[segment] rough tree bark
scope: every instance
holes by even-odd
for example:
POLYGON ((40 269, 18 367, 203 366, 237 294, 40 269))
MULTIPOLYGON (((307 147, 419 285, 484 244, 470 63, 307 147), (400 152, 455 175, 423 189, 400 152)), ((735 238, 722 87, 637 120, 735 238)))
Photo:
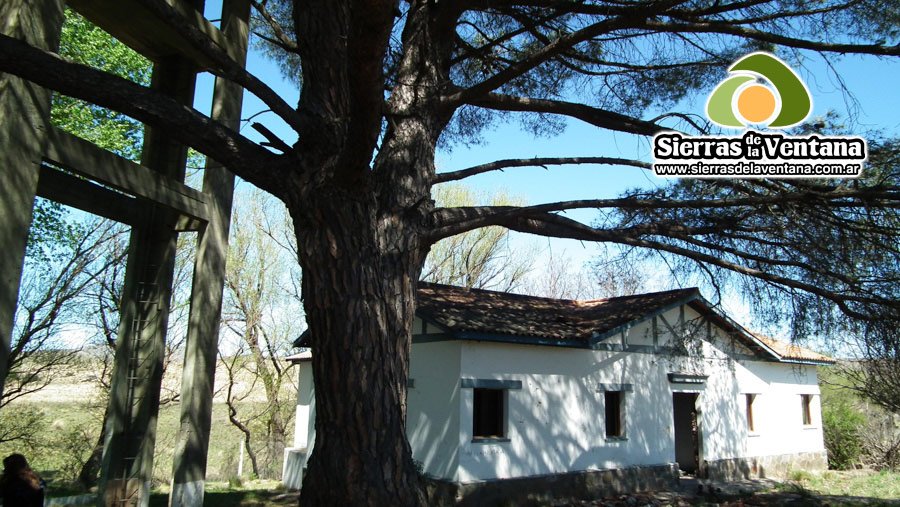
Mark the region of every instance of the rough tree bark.
MULTIPOLYGON (((195 33, 188 43, 218 64, 212 71, 246 87, 299 135, 293 147, 271 136, 268 150, 197 112, 142 86, 58 59, 21 41, 0 35, 0 69, 48 87, 120 111, 151 125, 166 127, 182 142, 224 164, 242 178, 284 200, 293 218, 303 276, 303 296, 310 331, 317 399, 316 442, 303 488, 303 505, 424 505, 425 499, 405 435, 406 384, 415 288, 429 245, 445 237, 496 224, 520 232, 653 249, 758 280, 777 288, 800 291, 834 302, 850 317, 859 305, 881 305, 896 315, 897 300, 865 284, 855 284, 848 295, 843 281, 817 264, 798 264, 769 248, 770 237, 789 252, 802 250, 804 243, 780 236, 781 222, 746 228, 747 217, 779 215, 771 209, 816 203, 814 221, 845 220, 859 210, 895 210, 899 196, 894 182, 826 187, 798 183, 782 187, 767 182, 742 184, 728 190, 705 184, 694 198, 677 191, 521 207, 494 206, 436 209, 430 199, 430 185, 491 171, 533 164, 578 164, 589 160, 571 157, 499 161, 435 177, 435 144, 456 110, 475 108, 482 112, 533 113, 573 118, 610 131, 648 136, 663 128, 658 122, 673 117, 691 124, 690 115, 674 113, 646 121, 638 96, 654 105, 683 100, 682 88, 650 85, 694 82, 690 74, 664 74, 683 65, 688 70, 728 65, 736 47, 771 45, 835 52, 899 56, 895 36, 867 15, 875 11, 886 25, 897 18, 896 1, 875 1, 863 10, 856 0, 756 0, 735 2, 498 0, 437 1, 355 0, 286 1, 292 31, 276 30, 282 49, 300 58, 302 92, 295 110, 264 84, 235 66, 217 47, 195 33), (611 220, 600 227, 582 224, 557 212, 577 208, 602 209, 611 220), (574 93, 579 77, 610 77, 596 90, 574 93), (732 239, 748 244, 749 253, 731 246, 732 239), (822 27, 840 29, 836 38, 822 27)), ((868 228, 880 249, 895 253, 891 226, 868 228)), ((598 156, 589 162, 646 167, 646 163, 598 156)), ((139 0, 156 11, 171 14, 171 7, 164 0, 139 0)), ((175 28, 190 32, 190 25, 173 14, 175 28)))
POLYGON ((430 243, 427 220, 434 206, 429 195, 437 140, 452 113, 438 103, 446 82, 442 79, 452 28, 441 9, 417 5, 411 11, 401 38, 413 48, 398 62, 397 84, 387 104, 383 103, 384 78, 382 64, 396 7, 392 2, 370 2, 370 9, 334 8, 331 20, 314 6, 300 4, 295 7, 296 30, 316 34, 299 42, 306 83, 300 101, 302 116, 300 159, 314 166, 301 185, 290 187, 284 200, 293 219, 303 277, 303 297, 313 352, 312 366, 316 387, 316 441, 302 489, 302 502, 307 505, 425 506, 424 492, 406 437, 406 391, 416 286, 430 243), (319 37, 340 39, 329 54, 307 44, 319 37), (370 161, 381 129, 381 113, 389 118, 374 164, 370 161), (328 80, 308 81, 324 75, 334 76, 340 87, 328 80), (347 26, 353 27, 348 36, 340 31, 347 26))
MULTIPOLYGON (((360 200, 358 194, 335 188, 318 196, 316 208, 317 227, 297 226, 303 277, 304 302, 314 351, 312 361, 316 392, 316 443, 302 491, 302 502, 308 505, 424 505, 424 499, 405 433, 406 384, 416 284, 424 257, 414 225, 405 216, 380 213, 372 201, 360 200)), ((294 215, 307 213, 292 206, 294 215)), ((311 220, 295 219, 297 223, 309 224, 311 220)))

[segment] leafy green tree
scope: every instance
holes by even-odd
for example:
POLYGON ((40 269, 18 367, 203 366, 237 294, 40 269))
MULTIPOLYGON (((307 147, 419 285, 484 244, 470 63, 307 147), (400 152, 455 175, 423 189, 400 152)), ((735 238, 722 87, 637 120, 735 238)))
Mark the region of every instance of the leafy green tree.
MULTIPOLYGON (((53 94, 51 109, 51 121, 56 126, 130 160, 136 161, 140 159, 143 137, 143 125, 127 115, 61 94, 53 94)), ((88 21, 71 9, 66 9, 60 44, 60 55, 71 61, 92 66, 142 85, 149 85, 152 69, 151 62, 88 21)))
POLYGON ((435 207, 431 186, 487 172, 524 166, 590 163, 646 168, 647 162, 613 157, 600 146, 596 157, 513 158, 437 174, 434 155, 439 146, 478 141, 492 124, 515 118, 535 134, 559 133, 567 117, 613 132, 647 137, 667 127, 705 130, 690 112, 671 110, 697 90, 706 90, 738 55, 761 48, 800 58, 805 52, 899 56, 900 5, 894 0, 639 0, 624 2, 529 0, 390 1, 386 0, 253 1, 277 57, 293 61, 301 98, 295 108, 230 58, 165 1, 141 0, 142 5, 166 22, 209 62, 209 70, 254 94, 298 136, 287 143, 268 131, 264 147, 155 91, 110 74, 60 60, 22 42, 0 36, 0 69, 69 95, 115 110, 167 132, 285 202, 294 223, 302 278, 303 303, 310 328, 317 402, 316 443, 304 481, 304 505, 425 505, 425 494, 405 437, 406 382, 416 289, 430 247, 442 239, 492 225, 528 233, 658 250, 711 269, 734 272, 751 286, 791 302, 797 325, 811 322, 815 305, 827 305, 849 318, 895 317, 900 302, 889 294, 897 286, 890 273, 846 278, 843 252, 866 245, 867 256, 896 260, 895 228, 890 220, 899 202, 896 179, 882 172, 856 181, 698 181, 677 183, 651 193, 630 192, 621 197, 518 206, 435 207), (608 218, 591 227, 558 213, 574 207, 603 210, 608 218), (822 248, 821 240, 836 241, 836 247, 822 248))

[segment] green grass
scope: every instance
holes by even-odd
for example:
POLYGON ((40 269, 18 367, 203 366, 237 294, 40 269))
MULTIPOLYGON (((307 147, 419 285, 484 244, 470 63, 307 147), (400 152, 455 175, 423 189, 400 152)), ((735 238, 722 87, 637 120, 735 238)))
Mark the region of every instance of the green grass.
MULTIPOLYGON (((97 403, 81 402, 56 402, 35 404, 19 403, 9 406, 5 410, 18 411, 37 409, 42 413, 41 422, 33 445, 14 443, 0 444, 0 458, 16 451, 25 454, 33 468, 47 480, 51 496, 66 496, 80 493, 77 487, 70 482, 84 458, 88 455, 99 434, 103 408, 97 403)), ((235 477, 237 473, 240 443, 243 435, 228 421, 227 408, 223 403, 215 403, 214 408, 208 460, 207 478, 214 481, 226 481, 235 477)), ((155 487, 167 484, 172 472, 172 455, 179 427, 180 405, 172 404, 160 408, 153 478, 155 487)), ((249 459, 245 456, 244 469, 244 480, 248 479, 251 471, 249 459)), ((276 466, 280 476, 280 458, 276 466)), ((292 436, 288 435, 288 442, 292 441, 292 436)))
MULTIPOLYGON (((273 481, 257 480, 259 481, 249 481, 238 487, 233 486, 226 482, 211 482, 207 483, 204 501, 204 505, 219 507, 260 507, 297 506, 297 494, 286 494, 279 482, 273 481)), ((168 490, 161 488, 152 494, 149 507, 166 507, 168 500, 168 490)))
POLYGON ((804 489, 813 492, 817 495, 868 498, 886 500, 895 500, 900 499, 900 472, 859 470, 852 471, 828 471, 820 473, 803 473, 796 483, 804 489))

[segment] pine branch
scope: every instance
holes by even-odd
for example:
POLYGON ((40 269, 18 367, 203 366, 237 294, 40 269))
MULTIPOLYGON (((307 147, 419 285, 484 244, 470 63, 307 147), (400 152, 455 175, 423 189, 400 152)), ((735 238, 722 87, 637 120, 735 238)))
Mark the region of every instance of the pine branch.
POLYGON ((871 296, 831 291, 818 285, 780 275, 776 273, 751 267, 727 260, 720 256, 679 246, 662 241, 625 233, 622 229, 595 229, 568 218, 552 214, 536 214, 529 217, 514 216, 497 224, 519 232, 535 234, 551 237, 574 239, 585 241, 602 241, 665 252, 755 278, 776 285, 800 290, 823 298, 833 302, 848 316, 865 319, 867 316, 853 309, 851 303, 872 304, 900 309, 900 301, 871 296))
POLYGON ((500 160, 460 170, 436 174, 432 180, 434 184, 458 180, 479 174, 514 167, 534 167, 539 166, 545 168, 549 165, 566 165, 589 164, 618 165, 638 167, 644 169, 648 169, 652 166, 648 163, 629 159, 609 157, 537 157, 533 158, 513 159, 500 160))
MULTIPOLYGON (((648 20, 641 27, 650 29, 668 32, 697 33, 714 33, 737 36, 747 39, 800 49, 847 54, 863 54, 885 56, 900 56, 900 44, 892 46, 877 44, 860 45, 856 44, 838 44, 821 42, 784 36, 751 28, 742 27, 728 22, 716 22, 712 21, 688 23, 676 23, 648 20)), ((779 18, 788 17, 784 15, 779 18)))
POLYGON ((266 8, 265 1, 261 2, 256 0, 251 0, 251 4, 271 29, 276 38, 274 39, 257 34, 260 37, 267 41, 280 47, 286 51, 294 53, 299 53, 299 49, 296 41, 290 38, 282 26, 266 8))
POLYGON ((435 241, 449 236, 492 225, 502 225, 511 219, 519 217, 533 217, 541 214, 578 209, 657 210, 698 209, 710 211, 772 205, 799 204, 848 209, 869 209, 877 200, 877 205, 884 208, 900 208, 900 189, 889 187, 874 189, 843 189, 828 191, 816 191, 810 190, 760 196, 707 199, 673 199, 626 197, 622 198, 564 201, 530 206, 485 206, 438 208, 431 213, 433 226, 431 236, 435 241))
POLYGON ((657 9, 645 6, 635 9, 627 15, 602 20, 576 31, 569 35, 558 38, 526 58, 514 63, 486 79, 470 87, 456 92, 444 98, 445 103, 453 105, 468 103, 497 89, 516 78, 525 74, 545 62, 582 42, 603 34, 626 28, 630 28, 642 25, 646 22, 645 18, 658 13, 657 9))
POLYGON ((215 74, 230 80, 240 85, 255 95, 283 120, 296 131, 300 129, 300 114, 293 108, 272 89, 255 76, 244 69, 243 62, 236 62, 195 25, 187 20, 170 5, 162 0, 140 0, 145 6, 184 36, 190 42, 193 47, 212 60, 218 67, 209 70, 215 74))
POLYGON ((556 114, 575 118, 595 126, 611 130, 650 136, 666 128, 654 123, 614 112, 578 103, 559 100, 541 99, 491 93, 472 99, 469 104, 489 109, 508 111, 556 114))

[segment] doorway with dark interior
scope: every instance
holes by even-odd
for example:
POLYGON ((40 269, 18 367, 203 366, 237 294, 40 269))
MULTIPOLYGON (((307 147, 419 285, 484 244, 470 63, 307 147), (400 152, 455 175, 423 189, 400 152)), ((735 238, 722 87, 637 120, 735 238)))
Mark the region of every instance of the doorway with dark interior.
POLYGON ((675 392, 673 396, 673 414, 675 449, 675 460, 682 472, 691 475, 696 475, 699 469, 700 457, 698 414, 696 405, 698 393, 685 393, 675 392))

